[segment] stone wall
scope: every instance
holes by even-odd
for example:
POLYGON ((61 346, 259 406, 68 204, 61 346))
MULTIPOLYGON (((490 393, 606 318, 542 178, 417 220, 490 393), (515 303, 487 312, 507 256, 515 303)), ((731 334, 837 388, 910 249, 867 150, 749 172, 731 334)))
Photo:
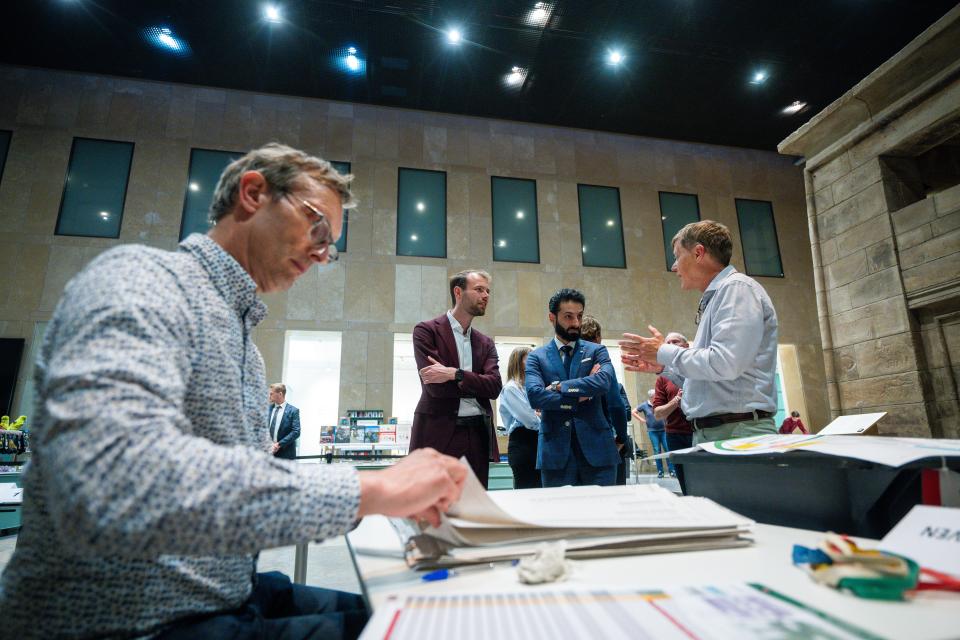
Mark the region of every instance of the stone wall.
MULTIPOLYGON (((809 425, 822 426, 828 418, 810 255, 806 243, 802 173, 790 160, 773 153, 354 104, 40 70, 0 67, 0 128, 14 131, 0 194, 0 336, 32 338, 35 323, 48 319, 67 280, 100 252, 119 243, 136 242, 172 249, 177 243, 191 148, 238 150, 277 140, 332 159, 351 162, 360 206, 350 213, 348 251, 336 270, 305 275, 289 292, 264 296, 271 313, 254 334, 272 380, 281 376, 286 330, 330 330, 343 332, 340 409, 364 407, 391 409, 393 333, 411 331, 415 322, 441 314, 448 304, 447 275, 467 267, 485 268, 493 274, 493 296, 487 315, 475 325, 490 336, 547 336, 546 299, 561 286, 581 287, 588 297, 588 310, 602 321, 606 338, 652 325, 693 335, 697 293, 680 291, 676 277, 665 270, 658 198, 659 190, 697 193, 703 217, 724 221, 734 233, 734 265, 743 268, 734 197, 772 201, 786 278, 761 278, 780 314, 780 340, 797 346, 809 425), (135 149, 119 241, 53 235, 73 136, 134 141, 135 149), (395 256, 397 172, 399 166, 447 171, 448 259, 395 256), (523 264, 492 261, 490 175, 530 178, 537 181, 541 264, 523 264), (610 185, 620 188, 627 260, 626 270, 581 267, 577 183, 610 185)), ((626 385, 632 401, 652 383, 650 376, 629 376, 626 385)))
POLYGON ((890 413, 879 425, 881 434, 958 437, 956 372, 960 291, 960 169, 954 170, 960 121, 960 10, 958 6, 901 51, 780 144, 781 152, 805 157, 808 214, 831 414, 884 411, 890 413))

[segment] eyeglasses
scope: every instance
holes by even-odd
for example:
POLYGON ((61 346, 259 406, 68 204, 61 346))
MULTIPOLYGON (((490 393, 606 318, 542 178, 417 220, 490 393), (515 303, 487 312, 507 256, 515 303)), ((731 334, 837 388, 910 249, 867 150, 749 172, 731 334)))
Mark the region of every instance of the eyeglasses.
POLYGON ((312 214, 317 217, 312 222, 308 232, 309 238, 319 254, 325 258, 325 262, 330 263, 338 261, 339 256, 337 251, 328 219, 324 214, 308 201, 301 198, 295 198, 289 194, 285 194, 295 203, 300 202, 309 212, 308 217, 312 214))

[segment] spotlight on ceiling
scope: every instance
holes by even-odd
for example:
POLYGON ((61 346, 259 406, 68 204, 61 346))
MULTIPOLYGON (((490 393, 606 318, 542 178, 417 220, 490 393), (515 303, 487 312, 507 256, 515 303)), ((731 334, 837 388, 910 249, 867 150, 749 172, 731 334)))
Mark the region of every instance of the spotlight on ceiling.
POLYGON ((537 2, 531 10, 527 14, 525 20, 529 25, 539 27, 544 27, 549 19, 553 4, 545 2, 537 2))
POLYGON ((625 58, 624 54, 619 50, 609 50, 607 57, 607 62, 609 65, 616 66, 620 65, 623 62, 625 58))
POLYGON ((186 41, 176 35, 171 28, 164 26, 153 26, 145 28, 141 31, 141 35, 144 40, 155 47, 182 58, 189 57, 192 53, 190 46, 186 41))
POLYGON ((504 76, 504 84, 508 87, 516 89, 522 86, 527 74, 527 70, 517 66, 513 66, 510 73, 509 73, 504 76))
POLYGON ((355 46, 348 46, 334 52, 334 65, 341 71, 354 75, 361 75, 365 72, 366 62, 362 55, 355 46))
POLYGON ((803 110, 807 107, 807 103, 798 100, 793 102, 782 110, 782 113, 786 115, 793 115, 803 110))
POLYGON ((266 21, 274 24, 283 22, 282 15, 280 9, 277 5, 268 4, 263 7, 263 16, 266 21))
POLYGON ((455 28, 450 28, 446 33, 448 43, 456 45, 461 43, 462 38, 462 34, 460 30, 455 28))
POLYGON ((765 70, 759 70, 755 71, 751 77, 750 84, 755 85, 761 85, 765 83, 769 77, 769 73, 765 70))

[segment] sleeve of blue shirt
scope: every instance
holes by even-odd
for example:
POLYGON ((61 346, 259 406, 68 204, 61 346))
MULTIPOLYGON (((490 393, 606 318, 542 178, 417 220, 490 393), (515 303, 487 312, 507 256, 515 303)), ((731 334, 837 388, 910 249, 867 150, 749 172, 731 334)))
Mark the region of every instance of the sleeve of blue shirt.
POLYGON ((535 413, 519 388, 512 384, 504 386, 499 400, 500 404, 501 415, 507 423, 505 412, 512 418, 507 425, 508 432, 513 430, 514 422, 517 426, 521 426, 534 430, 539 430, 540 424, 540 419, 535 413))
POLYGON ((763 315, 761 302, 756 294, 748 285, 741 283, 731 283, 719 290, 712 301, 712 339, 706 348, 686 348, 665 344, 659 347, 657 361, 685 378, 711 381, 732 380, 738 377, 755 361, 764 332, 763 315))

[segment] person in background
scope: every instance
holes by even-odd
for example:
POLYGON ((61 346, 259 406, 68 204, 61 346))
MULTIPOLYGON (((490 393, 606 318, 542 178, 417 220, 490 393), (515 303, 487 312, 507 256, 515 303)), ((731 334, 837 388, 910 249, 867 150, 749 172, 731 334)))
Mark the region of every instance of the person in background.
MULTIPOLYGON (((660 420, 665 420, 665 437, 668 451, 675 451, 692 447, 693 430, 680 406, 683 394, 681 389, 669 374, 663 374, 657 377, 655 385, 655 394, 652 402, 655 416, 660 420)), ((665 337, 665 344, 677 346, 684 349, 689 347, 688 341, 681 333, 671 332, 665 337)))
MULTIPOLYGON (((656 456, 669 451, 666 441, 664 421, 656 419, 652 404, 655 393, 654 389, 649 389, 647 393, 647 400, 638 406, 633 412, 634 417, 646 426, 647 433, 651 443, 653 455, 656 456)), ((664 478, 663 463, 662 459, 658 458, 655 461, 658 472, 658 478, 664 478)), ((674 476, 676 471, 668 459, 667 463, 670 475, 674 476)))
POLYGON ((779 434, 795 434, 798 429, 800 434, 807 434, 809 433, 801 419, 798 411, 794 410, 782 423, 779 429, 779 434))
MULTIPOLYGON (((614 378, 613 382, 605 397, 601 398, 604 416, 610 424, 614 431, 615 439, 620 455, 620 461, 617 467, 617 473, 616 484, 625 485, 628 471, 627 456, 632 453, 632 443, 627 433, 627 424, 630 419, 630 403, 622 384, 614 378)), ((602 327, 596 318, 590 315, 585 315, 581 324, 581 339, 602 345, 602 327)), ((600 368, 596 364, 592 373, 600 368)))
POLYGON ((507 371, 507 381, 504 385, 498 400, 499 413, 508 433, 508 460, 513 473, 514 489, 541 488, 541 473, 536 468, 540 419, 536 412, 531 408, 524 388, 526 360, 531 351, 531 347, 517 347, 509 356, 507 371))
POLYGON ((491 295, 491 276, 487 272, 473 269, 459 272, 450 278, 449 286, 452 308, 436 318, 418 323, 413 329, 413 346, 421 384, 421 396, 415 410, 409 446, 410 452, 426 446, 456 458, 465 457, 484 488, 488 486, 489 462, 499 460, 499 452, 493 425, 491 401, 499 396, 502 384, 494 341, 472 326, 473 319, 484 315, 491 295))
POLYGON ((576 289, 564 288, 555 293, 548 302, 548 318, 556 334, 554 339, 532 351, 527 360, 525 386, 531 406, 542 411, 540 437, 538 444, 538 465, 545 488, 569 485, 591 485, 610 486, 616 484, 616 467, 620 460, 613 433, 604 415, 599 398, 606 396, 616 377, 606 347, 579 339, 586 297, 576 289))
POLYGON ((275 457, 288 459, 296 459, 297 443, 301 430, 299 409, 285 400, 286 386, 281 383, 270 384, 269 391, 270 410, 268 417, 268 422, 272 443, 271 452, 275 457))

